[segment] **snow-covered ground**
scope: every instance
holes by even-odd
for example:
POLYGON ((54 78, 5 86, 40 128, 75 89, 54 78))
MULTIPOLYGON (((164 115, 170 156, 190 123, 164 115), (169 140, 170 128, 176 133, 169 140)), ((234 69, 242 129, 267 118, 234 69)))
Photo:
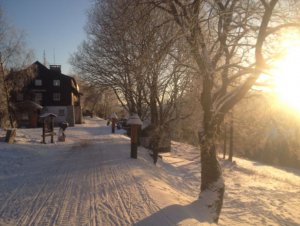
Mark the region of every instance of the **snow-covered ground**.
MULTIPOLYGON (((130 140, 119 131, 115 134, 111 134, 111 130, 103 119, 85 119, 85 124, 66 129, 67 137, 66 142, 49 143, 41 144, 41 129, 17 129, 17 135, 16 144, 10 145, 0 142, 0 225, 97 225, 101 226, 112 225, 204 225, 209 223, 210 216, 203 204, 204 200, 198 200, 200 181, 199 149, 188 145, 172 142, 172 153, 163 154, 163 158, 155 167, 146 149, 139 147, 138 152, 138 159, 130 159, 130 140)), ((235 158, 234 164, 221 160, 224 172, 226 187, 224 203, 220 219, 219 225, 300 225, 300 172, 296 170, 281 169, 263 165, 256 162, 235 158)))

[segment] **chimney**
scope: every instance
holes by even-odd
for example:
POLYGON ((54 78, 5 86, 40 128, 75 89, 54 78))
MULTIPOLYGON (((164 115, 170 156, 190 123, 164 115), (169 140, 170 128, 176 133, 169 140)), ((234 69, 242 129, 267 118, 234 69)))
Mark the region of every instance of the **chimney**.
POLYGON ((50 66, 50 70, 51 70, 61 73, 61 65, 50 65, 49 68, 50 66))

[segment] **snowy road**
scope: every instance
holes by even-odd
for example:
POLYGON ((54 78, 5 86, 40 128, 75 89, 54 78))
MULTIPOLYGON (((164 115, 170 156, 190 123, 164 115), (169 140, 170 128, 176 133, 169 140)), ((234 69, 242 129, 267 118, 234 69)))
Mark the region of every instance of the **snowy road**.
MULTIPOLYGON (((26 160, 19 169, 25 173, 18 172, 16 176, 12 175, 1 179, 0 190, 2 191, 0 199, 1 206, 0 213, 0 225, 102 225, 129 225, 142 219, 157 210, 156 205, 150 197, 143 183, 137 180, 134 176, 137 164, 131 164, 133 160, 128 157, 130 148, 128 139, 120 135, 106 135, 98 128, 101 140, 96 142, 97 133, 92 134, 93 139, 84 139, 89 136, 81 137, 81 141, 74 145, 70 145, 69 151, 59 145, 56 150, 38 151, 35 156, 26 160)), ((35 145, 35 148, 43 148, 43 145, 35 145)))
MULTIPOLYGON (((163 160, 159 160, 157 166, 154 166, 146 149, 139 147, 138 159, 130 159, 130 139, 122 134, 112 134, 105 121, 100 119, 88 119, 85 124, 67 129, 67 139, 65 143, 47 144, 40 144, 41 136, 41 129, 18 129, 17 136, 17 143, 12 145, 0 143, 0 226, 45 226, 50 225, 65 226, 100 225, 98 226, 157 225, 169 226, 176 225, 205 225, 212 219, 204 200, 198 200, 200 180, 199 148, 172 141, 172 152, 163 155, 163 160)), ((222 162, 226 186, 224 203, 219 225, 280 225, 292 226, 300 225, 300 171, 291 169, 286 170, 260 164, 256 162, 235 158, 235 163, 222 162)))
POLYGON ((146 149, 139 148, 139 159, 130 159, 130 138, 120 134, 111 134, 110 128, 106 126, 104 120, 91 120, 86 121, 85 125, 67 129, 67 139, 65 143, 47 144, 40 144, 40 129, 19 129, 17 143, 13 145, 1 144, 0 151, 0 225, 22 225, 34 225, 38 226, 51 225, 68 226, 97 225, 101 226, 130 225, 174 225, 190 217, 189 211, 181 214, 178 218, 178 213, 168 211, 182 207, 176 204, 187 204, 192 202, 189 196, 176 192, 168 182, 173 181, 167 175, 158 173, 162 171, 154 166, 146 149), (160 180, 167 177, 167 183, 160 180), (172 206, 164 211, 165 206, 172 206))

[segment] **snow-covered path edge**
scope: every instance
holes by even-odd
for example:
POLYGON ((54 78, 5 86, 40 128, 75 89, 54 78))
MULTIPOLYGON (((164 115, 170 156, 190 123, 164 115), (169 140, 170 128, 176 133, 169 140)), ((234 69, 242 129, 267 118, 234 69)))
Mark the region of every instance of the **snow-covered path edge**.
MULTIPOLYGON (((139 147, 137 160, 129 158, 130 154, 130 140, 119 131, 115 134, 111 134, 110 127, 107 127, 104 120, 96 119, 87 119, 86 124, 67 129, 67 139, 65 143, 48 144, 44 145, 40 144, 41 129, 18 130, 17 144, 11 145, 0 143, 0 225, 134 225, 202 225, 209 224, 210 217, 200 200, 197 200, 200 184, 200 161, 198 148, 172 141, 172 153, 164 154, 162 159, 154 166, 147 150, 139 147)), ((279 169, 243 159, 235 158, 234 164, 221 160, 226 186, 224 204, 220 219, 219 225, 300 225, 300 171, 279 169)))
POLYGON ((167 175, 161 164, 155 168, 146 149, 139 148, 139 155, 137 160, 129 158, 130 154, 130 139, 122 134, 110 134, 110 128, 105 126, 105 122, 100 120, 88 121, 86 125, 70 128, 67 132, 67 143, 60 143, 43 145, 39 143, 40 133, 38 129, 32 129, 30 135, 27 130, 19 130, 17 144, 12 145, 2 144, 0 154, 0 193, 0 225, 134 225, 195 225, 206 220, 208 214, 194 211, 202 205, 191 196, 185 194, 176 188, 176 183, 171 176, 167 175))

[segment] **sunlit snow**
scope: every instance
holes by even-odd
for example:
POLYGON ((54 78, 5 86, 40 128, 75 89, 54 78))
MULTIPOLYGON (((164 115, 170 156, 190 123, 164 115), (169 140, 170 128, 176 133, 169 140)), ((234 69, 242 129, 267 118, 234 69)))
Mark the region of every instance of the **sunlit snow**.
MULTIPOLYGON (((41 129, 17 129, 17 135, 16 144, 10 145, 0 142, 0 225, 135 225, 203 225, 211 223, 211 217, 204 200, 198 200, 200 183, 200 166, 199 149, 186 144, 172 142, 172 152, 163 155, 155 167, 147 150, 139 146, 138 153, 138 159, 130 159, 130 139, 123 135, 124 131, 118 129, 116 134, 111 134, 111 130, 103 119, 85 119, 85 124, 66 129, 66 142, 57 142, 53 144, 41 144, 41 129)), ((300 172, 292 169, 281 169, 242 159, 234 158, 234 163, 221 161, 224 172, 226 188, 224 202, 219 225, 300 225, 300 172)))

